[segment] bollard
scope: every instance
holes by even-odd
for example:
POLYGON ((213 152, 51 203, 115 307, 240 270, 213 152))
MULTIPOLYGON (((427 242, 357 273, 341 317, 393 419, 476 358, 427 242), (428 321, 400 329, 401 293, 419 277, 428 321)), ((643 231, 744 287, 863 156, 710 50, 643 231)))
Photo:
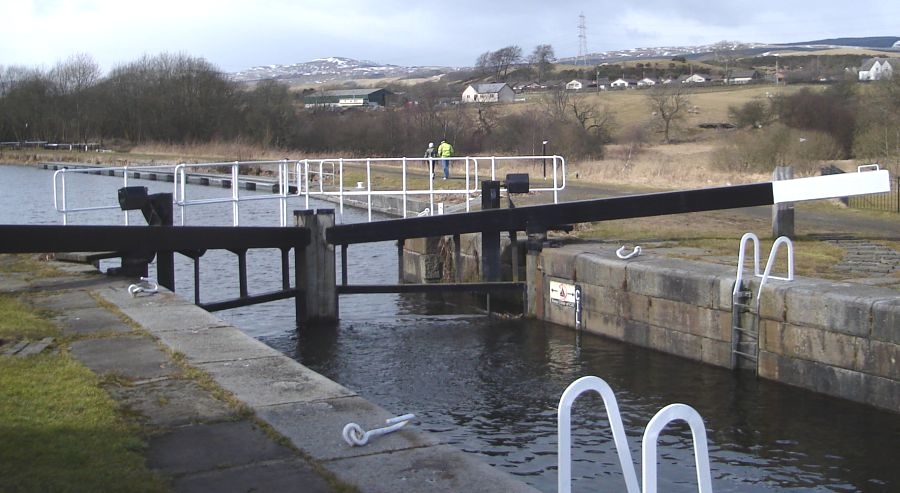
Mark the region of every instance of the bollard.
MULTIPOLYGON (((773 238, 778 238, 782 236, 786 236, 790 238, 794 238, 795 213, 794 204, 791 202, 773 204, 772 209, 772 224, 773 238)), ((793 169, 790 165, 785 167, 776 167, 773 173, 773 181, 782 180, 789 180, 793 179, 793 169)))
POLYGON ((335 224, 335 209, 294 210, 295 226, 308 228, 310 232, 310 243, 306 248, 303 257, 296 260, 297 274, 297 288, 304 291, 298 322, 306 324, 332 324, 338 321, 338 302, 336 284, 335 251, 333 246, 328 243, 325 236, 326 230, 335 224))

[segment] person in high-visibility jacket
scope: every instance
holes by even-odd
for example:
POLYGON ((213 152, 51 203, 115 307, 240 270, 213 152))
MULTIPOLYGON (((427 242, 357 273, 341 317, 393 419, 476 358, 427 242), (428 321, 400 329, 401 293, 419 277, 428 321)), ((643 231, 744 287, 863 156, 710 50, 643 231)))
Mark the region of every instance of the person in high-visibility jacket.
POLYGON ((454 151, 452 145, 443 139, 437 149, 437 155, 443 159, 443 169, 444 175, 443 179, 445 180, 449 178, 450 160, 447 158, 452 157, 454 151))

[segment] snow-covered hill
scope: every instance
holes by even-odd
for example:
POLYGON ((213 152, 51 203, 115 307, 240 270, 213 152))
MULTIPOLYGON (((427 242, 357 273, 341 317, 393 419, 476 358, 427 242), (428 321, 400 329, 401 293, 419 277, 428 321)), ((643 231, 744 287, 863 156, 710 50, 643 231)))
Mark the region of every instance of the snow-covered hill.
POLYGON ((283 80, 298 83, 324 83, 358 79, 376 79, 388 77, 408 77, 421 74, 426 75, 447 70, 447 68, 429 67, 406 67, 341 57, 330 57, 286 65, 270 65, 254 67, 230 75, 235 81, 248 82, 271 79, 283 80))
MULTIPOLYGON (((894 45, 900 41, 900 37, 872 37, 868 38, 839 38, 824 40, 777 44, 763 43, 723 42, 710 45, 637 48, 590 53, 583 58, 573 57, 559 58, 558 63, 593 65, 643 59, 668 59, 678 56, 696 60, 706 60, 724 56, 743 57, 774 53, 781 51, 813 51, 834 48, 868 48, 888 51, 893 50, 900 52, 894 45)), ((392 77, 425 77, 462 69, 442 66, 419 66, 407 67, 341 57, 331 57, 287 65, 269 65, 255 67, 231 74, 234 81, 251 82, 270 79, 280 80, 301 84, 325 84, 357 79, 378 79, 392 77)))

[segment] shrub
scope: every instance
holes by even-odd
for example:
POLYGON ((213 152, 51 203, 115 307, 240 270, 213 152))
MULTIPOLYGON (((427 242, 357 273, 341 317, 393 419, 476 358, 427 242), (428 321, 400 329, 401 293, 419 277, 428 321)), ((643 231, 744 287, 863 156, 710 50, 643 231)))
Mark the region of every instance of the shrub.
POLYGON ((799 175, 816 170, 819 161, 836 159, 841 156, 841 148, 830 135, 820 131, 802 131, 777 124, 756 132, 740 133, 722 144, 715 152, 713 158, 714 164, 724 170, 742 172, 769 172, 777 166, 794 166, 799 175))
POLYGON ((758 100, 754 100, 746 103, 741 106, 730 106, 728 112, 729 116, 739 128, 760 128, 769 124, 772 119, 772 113, 769 103, 758 100))

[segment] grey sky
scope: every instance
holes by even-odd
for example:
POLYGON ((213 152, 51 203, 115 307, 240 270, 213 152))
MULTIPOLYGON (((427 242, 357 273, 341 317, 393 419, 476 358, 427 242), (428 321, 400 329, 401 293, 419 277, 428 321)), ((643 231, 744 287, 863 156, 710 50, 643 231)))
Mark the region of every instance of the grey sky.
POLYGON ((0 65, 22 65, 49 68, 77 53, 90 54, 106 71, 119 64, 134 61, 146 54, 181 53, 204 58, 227 73, 266 64, 287 64, 332 56, 365 59, 387 64, 472 66, 480 53, 518 44, 527 55, 538 44, 551 44, 558 57, 577 56, 579 48, 579 14, 585 14, 587 52, 640 47, 705 44, 727 39, 748 42, 787 42, 837 37, 900 36, 900 1, 860 0, 854 2, 762 0, 747 2, 696 0, 645 0, 641 2, 504 0, 413 1, 385 0, 375 1, 345 0, 338 2, 274 0, 0 0, 4 20, 0 35, 0 65))

